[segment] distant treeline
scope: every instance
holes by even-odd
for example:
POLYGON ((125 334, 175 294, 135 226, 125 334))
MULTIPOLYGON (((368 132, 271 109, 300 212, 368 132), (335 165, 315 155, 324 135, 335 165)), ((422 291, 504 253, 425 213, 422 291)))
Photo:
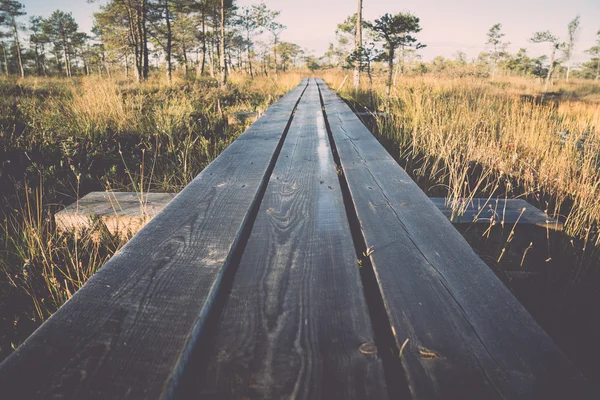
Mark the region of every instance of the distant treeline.
MULTIPOLYGON (((359 14, 351 15, 338 25, 336 31, 337 43, 330 43, 328 50, 320 60, 320 66, 329 67, 356 68, 369 71, 373 62, 386 61, 390 68, 390 77, 405 73, 448 72, 460 75, 470 75, 493 78, 497 75, 515 75, 545 78, 547 82, 562 76, 568 81, 571 74, 579 78, 600 80, 600 29, 597 33, 595 45, 585 51, 591 58, 587 61, 576 66, 573 62, 573 54, 578 44, 580 33, 580 15, 568 23, 566 36, 561 38, 548 31, 534 32, 528 40, 532 43, 547 43, 549 50, 548 55, 537 57, 528 56, 526 48, 521 48, 514 54, 507 51, 510 42, 505 42, 501 24, 494 24, 487 33, 486 45, 488 50, 480 53, 476 58, 469 60, 465 52, 459 51, 450 59, 439 56, 428 62, 423 62, 418 50, 426 45, 419 43, 414 35, 420 31, 419 18, 409 13, 401 13, 393 15, 386 14, 372 22, 362 20, 359 14), (357 30, 360 25, 362 31, 357 34, 357 30)), ((360 12, 363 0, 358 0, 360 12)))
POLYGON ((287 28, 277 21, 280 12, 270 9, 263 3, 239 7, 234 0, 109 0, 94 16, 94 24, 91 35, 81 32, 71 13, 56 10, 47 18, 32 16, 27 21, 24 6, 16 0, 0 0, 0 71, 7 75, 71 76, 75 74, 111 74, 117 70, 144 80, 151 70, 164 70, 169 80, 176 68, 187 74, 218 76, 224 84, 230 71, 242 71, 250 75, 277 73, 293 66, 307 67, 312 70, 324 68, 340 68, 368 73, 382 61, 387 62, 390 82, 399 74, 447 71, 459 75, 492 76, 504 74, 540 77, 548 82, 561 76, 568 80, 570 76, 600 80, 600 30, 596 39, 596 45, 585 51, 590 57, 589 61, 576 65, 572 62, 580 31, 580 17, 576 17, 568 24, 566 37, 561 38, 547 31, 533 33, 530 42, 549 44, 549 55, 531 58, 523 47, 514 55, 507 51, 508 43, 503 41, 502 24, 494 24, 486 35, 489 50, 468 61, 466 54, 458 51, 453 59, 437 57, 430 62, 422 62, 418 50, 426 45, 418 42, 414 35, 421 31, 419 18, 410 13, 386 14, 371 22, 362 20, 362 0, 358 0, 360 11, 339 24, 336 31, 337 43, 331 43, 323 56, 318 57, 309 54, 296 44, 280 41, 280 35, 287 28))
POLYGON ((16 0, 0 0, 0 68, 5 74, 30 75, 60 75, 69 77, 75 74, 110 74, 117 69, 136 76, 140 80, 146 79, 151 69, 164 68, 170 80, 173 69, 178 68, 190 73, 218 76, 224 81, 228 72, 243 70, 250 74, 284 71, 291 65, 301 62, 302 49, 298 45, 280 41, 279 36, 286 27, 277 22, 279 11, 270 10, 263 3, 240 8, 231 0, 109 0, 94 16, 92 36, 79 31, 79 27, 72 14, 57 10, 47 18, 31 17, 25 25, 25 7, 16 0))

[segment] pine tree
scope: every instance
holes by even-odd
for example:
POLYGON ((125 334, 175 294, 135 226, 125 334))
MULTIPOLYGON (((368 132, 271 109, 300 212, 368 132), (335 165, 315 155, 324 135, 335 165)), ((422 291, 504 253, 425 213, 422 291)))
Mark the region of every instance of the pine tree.
POLYGON ((35 58, 36 72, 38 76, 46 75, 45 56, 45 45, 49 42, 48 38, 43 31, 43 18, 38 16, 30 17, 29 29, 31 33, 29 41, 34 53, 35 58))
POLYGON ((240 19, 239 24, 243 29, 245 34, 247 59, 249 70, 250 78, 254 78, 254 74, 252 65, 252 61, 253 43, 252 39, 254 35, 262 33, 259 29, 259 27, 255 20, 251 16, 251 7, 244 7, 241 14, 238 19, 240 19))
POLYGON ((252 6, 252 18, 256 21, 257 25, 263 28, 273 35, 273 52, 275 68, 275 77, 278 78, 278 58, 277 49, 280 35, 286 27, 280 23, 276 21, 277 17, 280 15, 280 11, 271 10, 263 3, 252 6))
POLYGON ((24 6, 16 0, 0 0, 0 22, 12 30, 17 56, 20 76, 24 78, 24 70, 22 57, 22 53, 19 36, 19 24, 16 19, 21 16, 26 15, 26 14, 23 10, 24 6))
POLYGON ((600 29, 597 33, 596 45, 585 51, 592 57, 592 62, 594 62, 595 60, 596 66, 596 70, 595 79, 597 82, 600 78, 600 29))
POLYGON ((533 43, 551 43, 552 52, 550 58, 550 64, 546 78, 544 92, 547 92, 549 83, 554 70, 555 64, 556 51, 562 47, 562 43, 559 41, 558 37, 554 36, 551 32, 547 31, 540 32, 536 32, 530 40, 533 43))
POLYGON ((71 13, 66 13, 57 9, 51 16, 43 21, 43 31, 53 45, 59 66, 59 70, 61 69, 58 54, 62 53, 64 57, 66 76, 71 78, 72 74, 72 61, 77 49, 85 43, 87 36, 85 33, 78 32, 78 25, 75 21, 71 13))
MULTIPOLYGON (((362 27, 363 21, 362 14, 363 2, 362 0, 358 0, 358 9, 356 25, 355 47, 355 51, 359 52, 362 47, 362 27)), ((358 90, 360 85, 360 67, 356 64, 354 71, 353 82, 355 90, 358 90)))
POLYGON ((572 66, 572 58, 576 42, 578 38, 580 30, 580 17, 578 14, 573 20, 569 22, 568 27, 568 42, 564 43, 562 51, 564 56, 567 63, 566 81, 568 82, 572 66))
POLYGON ((501 57, 505 55, 506 47, 510 44, 507 42, 503 42, 502 40, 505 34, 501 32, 502 25, 498 23, 498 24, 493 25, 487 33, 488 39, 486 44, 493 46, 490 52, 490 59, 492 63, 492 79, 494 79, 497 72, 498 62, 501 57))
POLYGON ((419 18, 409 13, 401 13, 393 15, 387 13, 367 26, 376 34, 376 40, 383 42, 384 51, 383 58, 387 60, 389 67, 387 85, 387 94, 388 100, 391 93, 391 89, 393 81, 393 69, 396 52, 399 47, 402 51, 406 47, 410 47, 414 46, 418 49, 424 47, 424 44, 417 43, 417 39, 410 35, 421 31, 420 22, 419 18))
POLYGON ((10 75, 9 74, 8 61, 7 47, 6 44, 3 40, 3 38, 5 38, 9 35, 1 31, 0 32, 0 49, 2 52, 2 58, 3 70, 6 76, 10 75))
POLYGON ((120 47, 123 51, 126 64, 128 55, 133 53, 136 73, 136 77, 139 81, 148 78, 149 68, 148 29, 148 15, 150 10, 148 0, 111 0, 106 4, 101 7, 101 11, 95 14, 95 26, 101 40, 108 44, 115 50, 120 47))

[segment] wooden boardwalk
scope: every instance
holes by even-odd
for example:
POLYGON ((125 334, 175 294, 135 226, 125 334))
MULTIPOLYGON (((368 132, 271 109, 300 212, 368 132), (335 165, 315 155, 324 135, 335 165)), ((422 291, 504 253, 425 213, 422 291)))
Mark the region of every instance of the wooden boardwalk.
POLYGON ((438 209, 378 143, 350 109, 321 79, 306 79, 273 106, 178 195, 51 318, 0 365, 0 397, 10 399, 277 399, 284 398, 307 399, 595 399, 586 380, 469 246, 438 209))

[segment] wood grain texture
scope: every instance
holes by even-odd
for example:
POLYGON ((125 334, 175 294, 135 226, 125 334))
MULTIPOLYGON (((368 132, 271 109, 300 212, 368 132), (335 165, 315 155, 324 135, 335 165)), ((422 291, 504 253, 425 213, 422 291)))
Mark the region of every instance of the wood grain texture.
POLYGON ((408 338, 401 360, 414 399, 536 399, 595 398, 587 382, 522 306, 472 250, 450 223, 369 132, 348 107, 323 81, 318 80, 330 126, 366 244, 372 248, 371 260, 399 349, 408 338))
POLYGON ((117 254, 91 278, 81 290, 46 322, 0 366, 0 397, 8 399, 156 399, 166 397, 177 382, 195 340, 201 331, 223 272, 248 220, 250 211, 266 186, 268 173, 274 164, 280 142, 293 110, 307 84, 306 80, 273 106, 196 178, 117 254))
POLYGON ((362 399, 367 398, 382 399, 387 397, 382 364, 376 355, 362 354, 359 349, 363 343, 373 343, 373 335, 359 274, 359 268, 324 121, 317 87, 313 80, 302 98, 269 184, 235 277, 216 335, 215 349, 206 361, 207 373, 199 378, 199 397, 219 399, 362 399))

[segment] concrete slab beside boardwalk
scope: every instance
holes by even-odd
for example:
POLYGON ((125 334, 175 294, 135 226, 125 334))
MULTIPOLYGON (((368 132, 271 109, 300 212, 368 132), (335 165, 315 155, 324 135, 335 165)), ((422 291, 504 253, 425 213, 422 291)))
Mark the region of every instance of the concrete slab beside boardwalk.
MULTIPOLYGON (((177 193, 148 193, 140 194, 133 192, 92 192, 56 214, 55 218, 58 229, 65 231, 90 228, 95 218, 100 218, 111 234, 121 234, 136 233, 173 199, 177 193)), ((493 221, 498 224, 534 225, 562 232, 563 224, 525 201, 520 199, 494 199, 475 198, 467 201, 463 199, 455 199, 450 202, 444 198, 430 198, 433 202, 453 224, 465 224, 478 223, 489 224, 493 221), (459 213, 453 210, 453 205, 458 206, 459 213)))
POLYGON ((430 198, 431 200, 453 224, 469 224, 473 223, 484 224, 502 224, 533 225, 557 231, 563 231, 563 223, 535 207, 523 199, 474 198, 470 199, 462 199, 430 198))
POLYGON ((55 215, 55 219, 58 229, 65 231, 90 228, 95 218, 100 218, 110 233, 124 235, 137 232, 175 197, 177 193, 146 193, 124 192, 107 192, 91 192, 55 215))

